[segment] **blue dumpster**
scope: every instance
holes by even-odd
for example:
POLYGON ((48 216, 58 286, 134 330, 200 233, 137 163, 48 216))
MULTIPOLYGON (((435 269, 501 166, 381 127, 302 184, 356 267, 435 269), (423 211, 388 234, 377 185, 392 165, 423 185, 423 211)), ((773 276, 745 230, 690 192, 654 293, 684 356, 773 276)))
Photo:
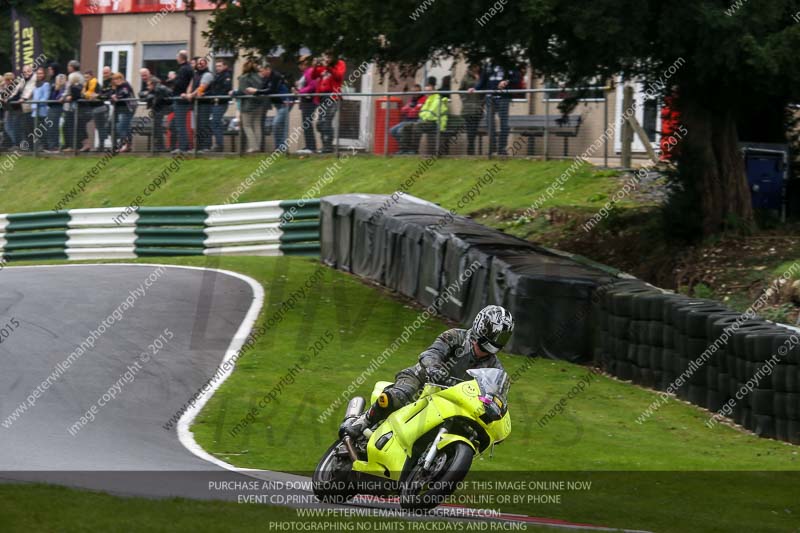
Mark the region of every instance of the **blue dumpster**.
POLYGON ((785 201, 786 181, 788 177, 788 147, 777 145, 773 148, 762 145, 743 146, 747 178, 752 198, 752 205, 754 209, 779 211, 783 217, 785 214, 785 201))

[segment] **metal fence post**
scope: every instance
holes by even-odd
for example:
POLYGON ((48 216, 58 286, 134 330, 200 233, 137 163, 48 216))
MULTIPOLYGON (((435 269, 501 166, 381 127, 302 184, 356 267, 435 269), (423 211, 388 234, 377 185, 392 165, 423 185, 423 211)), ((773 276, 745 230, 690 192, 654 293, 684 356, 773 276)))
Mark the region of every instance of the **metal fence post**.
POLYGON ((548 160, 549 144, 549 133, 550 113, 549 108, 550 104, 549 99, 549 94, 545 92, 545 123, 544 127, 543 138, 544 160, 548 160))
POLYGON ((117 115, 116 112, 116 107, 112 104, 109 110, 109 115, 111 123, 111 137, 112 145, 111 149, 114 154, 118 151, 117 139, 116 122, 117 115))
POLYGON ((389 149, 389 145, 390 113, 391 106, 390 105, 391 101, 389 96, 384 96, 384 112, 385 116, 384 139, 384 157, 388 157, 389 149))
POLYGON ((78 144, 78 130, 79 114, 78 109, 79 105, 78 101, 74 101, 73 120, 73 156, 77 156, 78 150, 77 146, 78 144))
POLYGON ((437 106, 438 106, 437 113, 436 129, 435 150, 435 156, 438 157, 440 156, 440 136, 442 120, 442 101, 444 97, 440 95, 437 106))
MULTIPOLYGON (((193 133, 193 153, 196 158, 198 151, 198 136, 200 125, 199 127, 198 112, 198 102, 197 98, 194 98, 193 107, 193 112, 192 120, 189 122, 194 124, 193 133)), ((185 127, 185 124, 182 126, 185 127)))
POLYGON ((242 156, 244 152, 244 143, 245 141, 244 136, 243 119, 241 111, 242 103, 241 97, 237 97, 235 96, 233 100, 236 108, 238 103, 239 115, 239 122, 238 145, 238 155, 242 156))
POLYGON ((38 119, 39 107, 43 104, 37 104, 37 108, 34 113, 33 120, 34 129, 33 127, 33 153, 34 157, 38 157, 39 140, 38 131, 38 127, 39 123, 38 119))
POLYGON ((155 134, 156 130, 156 117, 158 114, 155 110, 155 106, 149 111, 150 121, 150 130, 151 128, 150 137, 150 147, 151 157, 155 152, 155 142, 156 138, 155 134))
MULTIPOLYGON (((609 126, 609 115, 608 102, 610 91, 605 91, 604 106, 604 125, 607 130, 609 126)), ((609 140, 610 139, 606 138, 604 144, 604 167, 608 168, 609 164, 608 160, 609 156, 609 140)))
POLYGON ((336 116, 334 138, 334 142, 335 146, 334 148, 336 157, 339 158, 339 146, 340 134, 341 112, 341 94, 340 92, 339 97, 336 101, 336 110, 337 108, 336 116))
POLYGON ((492 159, 493 142, 494 136, 494 104, 493 99, 491 95, 487 95, 486 100, 488 103, 487 116, 487 120, 486 124, 487 128, 488 154, 488 159, 492 159))

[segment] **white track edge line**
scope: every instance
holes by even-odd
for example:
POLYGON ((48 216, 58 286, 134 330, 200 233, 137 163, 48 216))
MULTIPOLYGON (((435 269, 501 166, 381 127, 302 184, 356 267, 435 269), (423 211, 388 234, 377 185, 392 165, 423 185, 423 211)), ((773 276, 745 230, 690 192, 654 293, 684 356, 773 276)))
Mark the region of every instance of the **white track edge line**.
MULTIPOLYGON (((248 276, 228 270, 202 267, 153 263, 85 263, 79 264, 31 265, 5 267, 10 269, 69 267, 122 265, 127 266, 150 267, 166 267, 190 270, 215 271, 245 281, 251 288, 253 292, 251 304, 242 322, 233 337, 218 368, 231 359, 242 348, 260 313, 264 300, 264 289, 257 281, 248 276)), ((235 369, 235 363, 229 371, 225 372, 207 391, 199 396, 196 404, 188 409, 180 418, 177 425, 177 435, 180 442, 186 449, 196 456, 221 468, 247 476, 246 470, 253 471, 253 469, 241 469, 221 460, 207 452, 198 444, 189 428, 196 417, 210 398, 235 369)))

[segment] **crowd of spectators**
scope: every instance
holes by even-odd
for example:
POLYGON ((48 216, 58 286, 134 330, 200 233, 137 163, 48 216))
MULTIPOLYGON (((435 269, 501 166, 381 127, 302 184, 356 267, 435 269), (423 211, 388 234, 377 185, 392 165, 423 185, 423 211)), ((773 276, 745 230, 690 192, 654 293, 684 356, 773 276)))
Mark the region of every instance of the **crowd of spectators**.
POLYGON ((272 134, 276 150, 287 151, 289 112, 297 103, 302 113, 305 146, 298 153, 334 152, 334 122, 346 68, 345 62, 328 53, 316 58, 306 55, 299 59, 301 71, 294 83, 265 61, 246 59, 235 89, 231 67, 224 59, 217 59, 211 67, 206 57, 191 58, 183 49, 176 57, 178 67, 162 80, 145 68, 139 70, 141 84, 137 95, 122 73, 116 73, 104 66, 100 80, 89 70, 81 71, 77 61, 68 63, 66 76, 60 74, 58 65, 54 64, 34 79, 27 68, 18 77, 8 73, 0 86, 5 131, 5 147, 22 148, 21 139, 33 128, 34 116, 43 119, 49 114, 53 125, 40 145, 46 151, 104 151, 112 136, 111 149, 123 152, 131 148, 133 119, 138 102, 144 102, 153 125, 144 133, 151 136, 154 151, 186 152, 195 147, 200 152, 223 151, 225 131, 228 127, 225 117, 232 99, 236 102, 243 145, 248 153, 265 150, 265 136, 272 134), (31 100, 51 100, 36 113, 28 110, 23 102, 31 100), (90 142, 88 127, 93 122, 97 142, 90 142), (316 132, 320 135, 322 147, 317 151, 316 132), (271 120, 265 121, 272 109, 271 120), (32 94, 42 84, 40 91, 32 94))
MULTIPOLYGON (((176 55, 177 68, 161 80, 146 68, 140 69, 138 95, 123 73, 103 67, 99 77, 73 60, 68 63, 64 73, 57 63, 35 69, 27 65, 19 75, 7 72, 0 82, 0 101, 3 123, 2 148, 56 152, 112 150, 122 152, 131 150, 134 134, 149 136, 153 151, 179 153, 195 149, 201 152, 224 151, 225 131, 237 124, 226 116, 234 99, 242 148, 246 153, 266 150, 265 138, 272 136, 275 150, 288 151, 290 111, 297 104, 301 113, 303 146, 297 154, 330 153, 334 151, 336 114, 346 71, 346 62, 329 52, 317 57, 303 55, 298 58, 298 72, 291 78, 276 70, 267 60, 247 59, 235 84, 231 67, 223 58, 211 63, 207 57, 190 58, 184 49, 176 55), (150 120, 135 123, 136 109, 141 102, 145 106, 150 120)), ((485 120, 491 141, 490 152, 504 155, 509 136, 508 119, 511 96, 506 89, 520 86, 521 73, 490 64, 471 64, 459 85, 461 103, 460 126, 466 134, 468 156, 475 154, 475 141, 481 121, 485 120)), ((401 121, 389 129, 402 154, 418 153, 421 138, 427 134, 429 140, 437 137, 436 132, 447 132, 452 94, 450 76, 444 76, 438 89, 436 77, 426 79, 424 89, 417 83, 400 111, 401 121)))

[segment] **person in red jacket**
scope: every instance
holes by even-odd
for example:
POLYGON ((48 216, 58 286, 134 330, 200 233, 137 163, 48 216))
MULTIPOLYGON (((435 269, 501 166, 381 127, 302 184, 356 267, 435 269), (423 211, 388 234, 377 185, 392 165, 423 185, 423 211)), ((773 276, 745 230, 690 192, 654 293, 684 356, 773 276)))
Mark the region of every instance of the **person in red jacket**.
POLYGON ((321 100, 318 110, 317 129, 320 135, 323 145, 321 153, 331 153, 335 150, 333 146, 334 136, 334 120, 338 107, 338 101, 346 70, 346 63, 330 52, 322 54, 321 62, 314 68, 313 77, 318 80, 320 93, 327 93, 321 100))
POLYGON ((415 84, 413 93, 409 101, 400 109, 401 121, 390 129, 390 134, 396 139, 400 146, 399 154, 410 153, 414 153, 411 148, 404 143, 404 138, 401 131, 406 127, 411 126, 419 120, 419 113, 427 97, 425 94, 421 94, 422 88, 419 84, 415 84))

